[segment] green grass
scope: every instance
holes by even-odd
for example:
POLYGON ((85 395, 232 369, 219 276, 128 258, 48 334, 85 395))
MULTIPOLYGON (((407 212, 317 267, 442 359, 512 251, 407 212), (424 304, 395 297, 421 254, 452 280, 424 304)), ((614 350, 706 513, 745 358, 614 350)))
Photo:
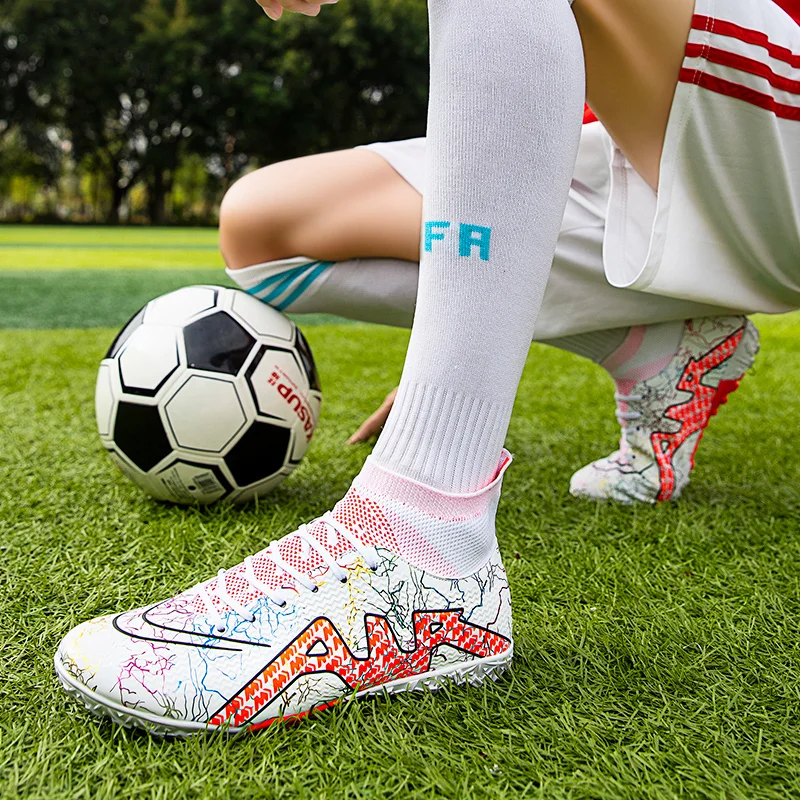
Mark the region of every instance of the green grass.
MULTIPOLYGON (((182 509, 153 503, 116 471, 99 444, 92 415, 96 366, 132 303, 205 275, 106 271, 92 281, 84 271, 47 278, 20 271, 17 285, 0 278, 0 431, 0 798, 399 798, 654 798, 788 798, 800 796, 800 463, 795 453, 800 417, 800 366, 796 359, 800 317, 760 318, 764 347, 755 369, 710 428, 700 449, 693 481, 678 504, 651 509, 580 503, 566 492, 570 472, 613 447, 616 437, 611 384, 603 372, 576 357, 536 346, 526 369, 507 443, 518 458, 506 480, 497 528, 514 595, 516 655, 512 672, 491 686, 347 704, 292 727, 276 726, 255 736, 164 742, 96 720, 61 692, 52 670, 52 654, 67 629, 86 618, 163 598, 227 566, 336 503, 367 455, 368 447, 346 448, 342 442, 398 379, 408 334, 366 325, 318 325, 305 328, 320 368, 325 398, 321 422, 307 460, 266 502, 245 508, 182 509), (15 330, 21 318, 50 329, 59 323, 85 330, 15 330), (88 328, 93 308, 110 328, 88 328), (61 303, 36 304, 43 292, 61 303)), ((100 229, 84 235, 87 243, 125 233, 100 229)))
POLYGON ((84 226, 31 226, 9 225, 0 227, 0 271, 13 270, 134 269, 149 270, 172 269, 222 269, 224 265, 217 246, 218 235, 216 229, 184 228, 115 228, 84 226))
POLYGON ((167 743, 99 723, 60 691, 50 662, 59 638, 76 622, 101 613, 146 603, 210 575, 335 503, 369 451, 343 447, 344 438, 398 378, 407 334, 368 326, 317 326, 307 331, 321 368, 325 399, 321 424, 309 457, 269 501, 250 508, 181 509, 155 504, 128 483, 107 460, 94 431, 92 396, 96 366, 114 331, 1 331, 3 448, 0 452, 0 634, 0 794, 10 797, 319 797, 766 798, 787 798, 800 793, 800 717, 798 461, 795 455, 800 369, 793 358, 800 319, 764 320, 764 351, 754 372, 711 428, 701 448, 696 476, 680 503, 655 509, 600 506, 572 501, 566 490, 570 472, 614 443, 611 385, 600 371, 572 356, 536 347, 528 364, 508 442, 518 459, 509 474, 498 518, 499 537, 513 584, 517 657, 511 674, 494 686, 346 705, 292 728, 279 726, 252 737, 167 743))

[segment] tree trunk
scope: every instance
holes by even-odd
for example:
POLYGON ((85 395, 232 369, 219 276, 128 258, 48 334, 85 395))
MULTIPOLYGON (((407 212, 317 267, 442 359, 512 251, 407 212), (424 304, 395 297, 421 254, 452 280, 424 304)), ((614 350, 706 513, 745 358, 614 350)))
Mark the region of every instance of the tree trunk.
POLYGON ((159 225, 165 223, 166 211, 166 196, 168 189, 168 184, 165 174, 165 170, 159 167, 153 166, 151 169, 151 174, 147 186, 147 205, 150 224, 155 225, 159 225))
POLYGON ((118 178, 116 177, 110 182, 111 196, 111 204, 105 220, 107 224, 114 225, 118 225, 120 220, 120 207, 127 193, 127 188, 120 187, 118 178))

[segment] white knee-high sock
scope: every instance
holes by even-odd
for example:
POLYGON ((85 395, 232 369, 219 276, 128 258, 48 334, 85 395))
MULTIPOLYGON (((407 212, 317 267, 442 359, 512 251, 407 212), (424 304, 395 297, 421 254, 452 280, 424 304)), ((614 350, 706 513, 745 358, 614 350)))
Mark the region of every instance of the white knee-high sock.
POLYGON ((625 338, 617 349, 600 363, 611 375, 621 392, 626 393, 639 381, 646 380, 656 375, 666 367, 676 354, 682 338, 685 326, 684 319, 645 326, 635 326, 630 328, 625 338))
MULTIPOLYGON (((253 265, 242 269, 226 270, 228 276, 244 290, 277 309, 294 314, 324 313, 359 321, 405 328, 412 327, 419 277, 419 263, 393 259, 356 259, 334 262, 320 262, 301 256, 253 265)), ((622 345, 629 333, 630 327, 613 328, 546 340, 541 343, 585 357, 598 364, 604 361, 622 345)))
POLYGON ((326 313, 360 321, 411 328, 416 300, 419 269, 418 263, 392 259, 357 259, 335 262, 317 262, 304 256, 259 264, 236 270, 226 269, 228 276, 244 290, 279 310, 295 314, 326 313))
POLYGON ((423 247, 415 321, 397 400, 372 457, 380 466, 447 492, 471 492, 487 484, 493 477, 554 253, 575 161, 583 114, 584 72, 582 45, 567 0, 535 0, 505 8, 474 0, 430 0, 431 86, 428 126, 427 183, 424 200, 423 247))

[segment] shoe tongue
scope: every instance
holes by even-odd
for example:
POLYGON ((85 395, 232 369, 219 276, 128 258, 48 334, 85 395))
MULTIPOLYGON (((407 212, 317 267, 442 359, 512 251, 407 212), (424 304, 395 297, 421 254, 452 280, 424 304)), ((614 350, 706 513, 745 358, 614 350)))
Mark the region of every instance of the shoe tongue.
MULTIPOLYGON (((359 495, 353 487, 335 507, 331 515, 367 547, 393 542, 393 537, 390 526, 376 503, 359 495)), ((277 549, 281 560, 301 574, 307 574, 316 579, 326 580, 325 574, 329 568, 317 550, 305 543, 295 531, 278 541, 277 549)), ((266 548, 252 557, 251 561, 253 572, 257 580, 272 590, 296 589, 296 580, 277 566, 266 548)), ((321 520, 316 520, 307 527, 308 533, 337 561, 353 549, 352 543, 321 520)), ((262 596, 262 592, 247 581, 245 566, 243 562, 225 573, 227 594, 236 602, 245 605, 262 596)), ((221 598, 216 581, 208 592, 219 611, 228 607, 221 598)), ((200 602, 198 612, 205 610, 200 602)))

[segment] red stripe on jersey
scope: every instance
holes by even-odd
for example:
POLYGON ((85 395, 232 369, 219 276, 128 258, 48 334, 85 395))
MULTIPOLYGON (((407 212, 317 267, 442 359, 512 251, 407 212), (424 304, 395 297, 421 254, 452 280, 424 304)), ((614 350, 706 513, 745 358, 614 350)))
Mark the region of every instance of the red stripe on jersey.
POLYGON ((599 121, 597 117, 588 105, 585 105, 584 111, 583 124, 587 124, 599 121))
POLYGON ((773 0, 780 7, 800 25, 800 0, 773 0))
POLYGON ((796 68, 800 68, 800 54, 795 54, 789 49, 771 42, 766 34, 762 32, 742 27, 733 23, 695 14, 692 23, 692 28, 699 31, 709 32, 737 39, 743 42, 765 48, 771 57, 788 64, 796 68))
POLYGON ((748 87, 725 80, 701 71, 685 68, 681 70, 679 81, 686 83, 694 84, 713 92, 740 100, 768 111, 783 119, 800 121, 800 107, 778 103, 772 96, 759 92, 748 87))
POLYGON ((794 94, 800 94, 800 81, 787 78, 776 73, 767 65, 749 58, 717 48, 706 45, 688 43, 685 55, 690 58, 702 58, 712 63, 733 68, 765 79, 776 88, 794 94))

